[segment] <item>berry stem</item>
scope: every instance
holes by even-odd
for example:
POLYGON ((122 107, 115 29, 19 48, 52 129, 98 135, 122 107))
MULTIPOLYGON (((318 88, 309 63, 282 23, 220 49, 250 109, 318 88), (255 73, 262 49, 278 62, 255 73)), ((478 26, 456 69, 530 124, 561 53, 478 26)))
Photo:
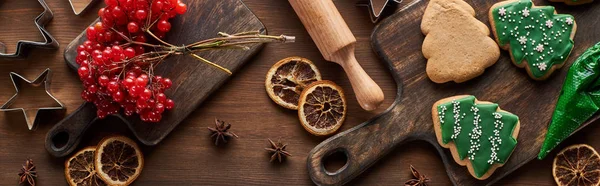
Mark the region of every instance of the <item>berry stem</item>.
POLYGON ((203 62, 231 75, 233 74, 230 70, 195 54, 195 53, 208 50, 221 49, 238 49, 247 50, 250 48, 245 45, 263 43, 281 42, 282 43, 294 42, 295 38, 296 37, 283 35, 278 36, 264 35, 257 31, 242 32, 231 35, 223 32, 218 32, 219 37, 205 40, 182 46, 176 46, 160 39, 149 30, 145 31, 155 39, 165 45, 158 45, 134 41, 130 38, 112 28, 111 29, 116 33, 126 40, 128 44, 142 45, 158 49, 163 51, 154 51, 141 54, 133 58, 124 60, 120 62, 114 62, 118 64, 126 64, 122 67, 124 70, 128 63, 135 61, 141 61, 145 63, 147 62, 151 64, 157 63, 155 66, 165 58, 171 55, 182 55, 188 53, 193 57, 203 62))

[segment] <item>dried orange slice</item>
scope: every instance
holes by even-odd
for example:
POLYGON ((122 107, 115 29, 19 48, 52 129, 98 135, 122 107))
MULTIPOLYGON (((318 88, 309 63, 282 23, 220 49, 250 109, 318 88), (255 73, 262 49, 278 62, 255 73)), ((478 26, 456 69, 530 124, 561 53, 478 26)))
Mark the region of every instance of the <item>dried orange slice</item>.
POLYGON ((96 147, 86 147, 73 155, 73 156, 65 161, 65 176, 67 181, 70 186, 103 186, 107 185, 97 174, 94 163, 94 158, 96 147))
POLYGON ((271 67, 267 74, 265 84, 267 93, 271 99, 279 105, 289 109, 296 110, 298 109, 298 102, 300 95, 306 86, 313 82, 321 80, 321 74, 317 68, 310 60, 299 57, 290 57, 281 60, 271 67))
POLYGON ((122 186, 131 184, 141 173, 144 163, 143 156, 137 144, 132 140, 123 136, 116 136, 112 137, 109 137, 102 140, 97 147, 94 160, 97 172, 100 178, 110 185, 122 186))
POLYGON ((311 84, 303 91, 300 97, 298 109, 298 113, 302 126, 311 133, 318 136, 323 136, 332 134, 340 128, 345 119, 347 107, 343 89, 331 81, 324 80, 322 81, 318 81, 311 84))
POLYGON ((600 155, 591 146, 584 144, 570 146, 558 153, 554 160, 553 167, 553 176, 558 186, 563 186, 579 185, 586 186, 596 186, 600 185, 600 155))

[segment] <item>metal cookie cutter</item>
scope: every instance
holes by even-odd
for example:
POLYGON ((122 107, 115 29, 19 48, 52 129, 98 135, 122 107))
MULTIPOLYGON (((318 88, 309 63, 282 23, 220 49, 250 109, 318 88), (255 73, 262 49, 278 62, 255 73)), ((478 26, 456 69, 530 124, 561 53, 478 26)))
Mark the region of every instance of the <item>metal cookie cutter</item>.
POLYGON ((11 54, 6 54, 6 46, 0 42, 0 58, 20 58, 25 57, 28 53, 30 47, 53 48, 58 48, 59 44, 56 39, 53 38, 45 28, 45 24, 46 24, 53 18, 53 14, 44 0, 37 0, 42 6, 45 10, 39 16, 35 18, 35 23, 44 38, 44 42, 28 41, 24 41, 22 40, 17 42, 16 52, 11 54))
POLYGON ((69 2, 72 8, 75 15, 79 15, 89 7, 95 0, 69 0, 69 2))
POLYGON ((369 10, 372 22, 375 23, 380 19, 384 10, 388 5, 392 1, 398 4, 399 4, 403 1, 401 0, 368 0, 368 2, 364 1, 360 1, 357 5, 362 6, 367 6, 369 10))
POLYGON ((7 114, 21 114, 24 116, 29 130, 33 130, 37 125, 40 121, 39 115, 45 115, 50 114, 55 115, 64 115, 66 109, 64 105, 59 101, 51 94, 50 89, 52 73, 50 69, 48 68, 33 81, 29 81, 22 76, 16 73, 12 72, 10 74, 11 80, 17 92, 5 103, 0 107, 0 111, 4 112, 7 114), (48 96, 54 100, 59 106, 51 107, 46 107, 30 109, 24 108, 10 108, 10 107, 19 95, 19 89, 22 85, 22 83, 26 83, 36 87, 40 86, 44 86, 46 92, 48 96), (34 110, 35 114, 27 113, 34 110))

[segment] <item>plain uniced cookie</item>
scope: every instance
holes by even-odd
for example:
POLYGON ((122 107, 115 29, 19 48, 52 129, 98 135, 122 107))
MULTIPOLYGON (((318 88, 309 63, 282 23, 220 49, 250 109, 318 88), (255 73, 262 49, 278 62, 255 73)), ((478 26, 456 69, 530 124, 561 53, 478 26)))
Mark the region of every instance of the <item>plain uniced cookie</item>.
POLYGON ((500 55, 500 51, 497 45, 490 36, 490 31, 487 26, 475 18, 475 10, 468 4, 461 0, 431 0, 426 9, 421 24, 421 30, 426 36, 422 48, 423 56, 428 59, 426 70, 427 74, 432 81, 438 83, 443 83, 453 81, 459 83, 472 79, 484 73, 485 69, 495 64, 500 55))
POLYGON ((438 143, 443 147, 450 149, 453 158, 459 165, 466 166, 470 174, 475 178, 481 180, 487 179, 497 168, 501 167, 506 163, 516 147, 520 126, 519 118, 515 115, 501 109, 497 104, 483 101, 478 101, 474 96, 468 95, 460 95, 439 100, 432 106, 432 116, 434 128, 438 143))
POLYGON ((497 43, 502 48, 509 51, 513 64, 521 68, 525 68, 531 78, 537 80, 545 80, 556 70, 561 68, 565 63, 573 49, 574 43, 573 39, 575 35, 577 26, 573 16, 564 14, 557 14, 553 6, 536 6, 529 0, 510 0, 497 3, 490 8, 489 15, 490 23, 497 43))

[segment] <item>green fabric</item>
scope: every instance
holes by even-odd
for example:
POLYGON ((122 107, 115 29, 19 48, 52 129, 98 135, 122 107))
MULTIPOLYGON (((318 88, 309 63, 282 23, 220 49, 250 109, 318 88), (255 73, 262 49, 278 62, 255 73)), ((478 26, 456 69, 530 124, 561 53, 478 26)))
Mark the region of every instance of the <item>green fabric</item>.
POLYGON ((581 124, 591 118, 600 108, 600 66, 599 62, 600 56, 600 43, 598 43, 580 56, 570 68, 557 103, 546 137, 537 159, 542 159, 554 148, 562 141, 575 131, 581 124))

